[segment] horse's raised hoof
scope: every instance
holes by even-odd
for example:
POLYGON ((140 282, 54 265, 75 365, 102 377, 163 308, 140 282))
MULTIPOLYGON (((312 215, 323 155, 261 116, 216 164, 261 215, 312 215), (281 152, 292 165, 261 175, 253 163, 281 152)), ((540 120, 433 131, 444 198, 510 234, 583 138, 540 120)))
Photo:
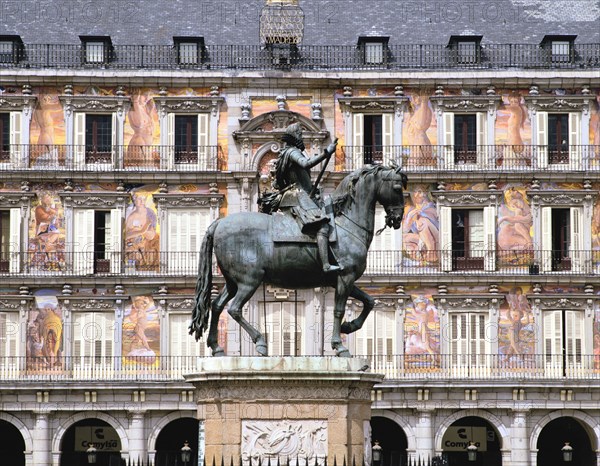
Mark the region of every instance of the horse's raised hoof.
POLYGON ((255 348, 257 352, 260 356, 268 356, 268 348, 266 343, 263 337, 261 336, 256 340, 255 344, 255 348))
POLYGON ((218 346, 212 350, 212 356, 215 357, 223 357, 225 356, 225 352, 223 348, 219 346, 218 346))
POLYGON ((347 348, 343 347, 341 347, 336 350, 336 352, 337 356, 343 358, 348 358, 352 357, 350 352, 347 348))
POLYGON ((359 329, 357 325, 353 322, 343 322, 341 326, 341 333, 348 334, 355 332, 359 329))

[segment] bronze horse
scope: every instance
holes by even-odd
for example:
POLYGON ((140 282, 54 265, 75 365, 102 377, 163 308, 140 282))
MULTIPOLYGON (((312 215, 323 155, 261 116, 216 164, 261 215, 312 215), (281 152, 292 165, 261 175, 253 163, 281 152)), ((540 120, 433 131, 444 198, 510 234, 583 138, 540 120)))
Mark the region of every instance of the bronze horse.
POLYGON ((278 216, 259 213, 237 213, 217 220, 210 225, 203 240, 200 253, 199 274, 196 289, 196 300, 189 332, 198 340, 209 326, 207 346, 211 348, 213 356, 223 356, 225 351, 218 344, 218 319, 226 304, 230 301, 228 312, 250 336, 258 353, 267 356, 267 344, 262 334, 243 317, 242 308, 263 282, 286 289, 303 289, 319 287, 335 287, 334 323, 331 344, 338 356, 349 357, 351 352, 342 344, 341 333, 352 333, 361 328, 375 303, 374 299, 354 284, 365 271, 368 251, 374 232, 376 202, 382 204, 386 212, 386 226, 400 229, 404 208, 403 189, 406 189, 407 178, 399 169, 380 166, 367 166, 347 175, 332 194, 337 232, 337 242, 331 245, 334 256, 343 269, 340 273, 324 273, 316 251, 316 243, 273 243, 273 224, 278 221, 278 216), (215 299, 211 301, 212 277, 212 257, 213 249, 226 285, 215 299), (364 306, 360 315, 352 321, 342 323, 348 297, 360 300, 364 306))

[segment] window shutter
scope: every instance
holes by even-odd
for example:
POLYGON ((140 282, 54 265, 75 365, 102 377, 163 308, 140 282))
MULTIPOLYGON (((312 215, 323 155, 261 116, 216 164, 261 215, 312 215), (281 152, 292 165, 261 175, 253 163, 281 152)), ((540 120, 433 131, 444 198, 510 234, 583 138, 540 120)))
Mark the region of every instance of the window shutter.
POLYGON ((484 267, 486 271, 494 271, 496 267, 496 207, 484 207, 484 216, 483 220, 484 226, 484 244, 485 258, 484 267))
POLYGON ((74 164, 76 168, 84 168, 85 164, 85 153, 86 149, 85 144, 86 144, 85 131, 86 127, 85 118, 85 113, 81 112, 75 112, 74 115, 74 164))
POLYGON ((172 210, 167 213, 168 237, 168 269, 170 273, 177 273, 181 267, 182 261, 182 254, 184 253, 185 245, 183 243, 183 239, 185 234, 183 222, 183 211, 172 210))
POLYGON ((117 154, 117 146, 119 138, 117 132, 118 128, 117 121, 117 114, 112 112, 111 117, 111 155, 112 159, 111 162, 114 167, 117 159, 116 152, 117 154))
POLYGON ((350 168, 353 170, 362 167, 364 163, 364 114, 360 113, 355 113, 353 116, 353 125, 352 152, 351 156, 352 160, 352 165, 350 168))
POLYGON ((487 136, 487 120, 488 116, 487 112, 477 112, 476 115, 476 133, 477 155, 477 164, 480 168, 489 166, 488 165, 487 155, 486 157, 488 147, 487 136))
POLYGON ((167 161, 167 165, 171 170, 174 166, 175 162, 175 115, 174 113, 167 113, 167 136, 166 147, 163 148, 165 151, 163 159, 167 161))
POLYGON ((22 112, 10 112, 10 132, 9 136, 10 152, 10 160, 14 167, 15 166, 19 165, 20 157, 23 152, 22 147, 22 112))
POLYGON ((392 160, 395 158, 393 142, 393 114, 387 113, 382 115, 382 135, 383 165, 389 166, 392 160))
POLYGON ((442 114, 443 128, 443 134, 444 156, 446 169, 454 168, 454 114, 450 112, 445 112, 442 114))
POLYGON ((452 271, 452 245, 451 222, 451 208, 449 207, 442 206, 439 213, 440 217, 440 236, 441 256, 440 258, 442 271, 452 271))
POLYGON ((10 259, 10 263, 9 267, 11 273, 18 273, 20 270, 21 234, 21 210, 18 208, 11 208, 9 216, 10 228, 10 241, 9 245, 10 259))
POLYGON ((170 355, 174 359, 171 364, 178 364, 182 366, 188 365, 192 363, 192 359, 196 357, 202 357, 206 355, 207 348, 204 340, 198 341, 188 334, 189 316, 186 314, 171 314, 169 317, 169 341, 170 355))
POLYGON ((282 351, 281 355, 286 356, 290 356, 295 355, 294 349, 295 351, 296 323, 294 317, 294 302, 282 302, 281 305, 281 336, 280 334, 282 351))
POLYGON ((74 209, 74 243, 73 252, 74 270, 76 274, 87 275, 93 273, 94 259, 94 209, 74 209))
POLYGON ((198 170, 216 170, 216 161, 210 160, 212 155, 210 151, 209 142, 209 125, 210 113, 200 113, 198 116, 198 170))
POLYGON ((195 273, 197 265, 199 252, 202 240, 208 226, 210 212, 206 209, 202 210, 172 210, 168 212, 168 233, 169 271, 174 272, 191 274, 195 273))
POLYGON ((572 271, 577 272, 583 272, 583 262, 584 252, 582 251, 583 239, 583 215, 581 207, 572 207, 570 210, 570 255, 572 262, 572 271))
POLYGON ((541 236, 542 234, 541 243, 541 271, 547 272, 551 271, 552 243, 552 207, 541 207, 541 213, 542 227, 541 236))
POLYGON ((106 246, 106 253, 107 257, 110 261, 111 273, 119 273, 121 269, 122 234, 122 224, 121 211, 118 209, 112 209, 110 213, 110 235, 107 239, 106 246))
MULTIPOLYGON (((371 273, 382 273, 380 272, 391 273, 401 264, 401 254, 400 256, 401 247, 400 230, 394 230, 386 227, 380 235, 374 235, 372 242, 369 248, 369 253, 367 259, 367 270, 371 273)), ((375 214, 375 231, 379 230, 385 226, 385 209, 378 205, 375 214)))
POLYGON ((93 313, 82 313, 78 312, 73 314, 73 321, 74 325, 73 330, 73 349, 72 356, 76 359, 75 363, 85 364, 84 363, 89 361, 89 359, 92 355, 92 341, 89 337, 88 333, 94 336, 95 332, 90 327, 93 323, 92 319, 93 313))
POLYGON ((553 370, 559 370, 562 363, 562 351, 563 345, 562 336, 562 311, 544 311, 543 323, 544 327, 543 331, 544 337, 544 350, 546 365, 551 365, 546 369, 553 370))
POLYGON ((536 117, 537 135, 536 133, 537 157, 537 168, 546 168, 548 165, 548 112, 537 112, 536 117))
POLYGON ((567 361, 572 365, 575 364, 581 364, 582 360, 582 354, 584 349, 583 345, 584 327, 584 313, 581 311, 575 311, 567 310, 565 313, 565 337, 567 361))
POLYGON ((112 365, 112 358, 114 355, 114 314, 105 312, 75 312, 73 316, 74 327, 73 328, 73 355, 75 359, 79 358, 79 364, 89 364, 93 361, 97 364, 112 365))
POLYGON ((577 170, 581 169, 582 163, 582 152, 580 144, 581 138, 581 129, 580 127, 581 117, 580 113, 572 112, 569 115, 569 159, 570 169, 577 170))
POLYGON ((7 363, 12 364, 18 363, 16 359, 19 355, 19 312, 0 312, 0 359, 0 366, 1 366, 7 363), (8 362, 4 358, 10 358, 8 362))
MULTIPOLYGON (((281 333, 281 303, 266 303, 266 322, 261 326, 267 334, 266 336, 269 348, 269 354, 274 356, 277 355, 281 355, 280 335, 281 333)), ((263 305, 258 306, 260 307, 259 311, 260 321, 264 316, 263 305)))

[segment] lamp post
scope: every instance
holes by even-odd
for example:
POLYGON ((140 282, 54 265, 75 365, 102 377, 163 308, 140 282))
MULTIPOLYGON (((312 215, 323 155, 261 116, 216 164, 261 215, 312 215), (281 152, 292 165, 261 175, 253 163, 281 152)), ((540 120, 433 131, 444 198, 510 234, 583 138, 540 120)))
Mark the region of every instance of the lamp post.
POLYGON ((87 460, 88 464, 94 464, 96 463, 97 455, 97 449, 95 448, 93 443, 90 443, 87 449, 86 448, 87 460))
POLYGON ((572 462, 573 454, 573 448, 574 447, 570 446, 570 442, 565 442, 564 446, 561 449, 563 456, 564 463, 565 462, 572 462))
POLYGON ((382 456, 382 447, 380 446, 378 441, 376 440, 372 448, 372 461, 374 466, 378 466, 381 464, 382 456))
POLYGON ((467 447, 468 462, 469 461, 474 463, 477 459, 477 454, 478 448, 475 444, 475 443, 471 441, 467 447))
POLYGON ((181 449, 181 459, 184 465, 188 466, 187 465, 191 459, 191 454, 192 450, 189 445, 187 439, 184 443, 183 447, 181 449))

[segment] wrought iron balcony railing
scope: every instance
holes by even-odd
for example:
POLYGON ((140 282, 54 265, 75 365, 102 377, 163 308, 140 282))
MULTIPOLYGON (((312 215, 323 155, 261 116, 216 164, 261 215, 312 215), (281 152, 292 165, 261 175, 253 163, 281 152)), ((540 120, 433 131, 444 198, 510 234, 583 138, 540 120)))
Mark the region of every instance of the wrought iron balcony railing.
POLYGON ((415 44, 389 45, 378 59, 366 59, 363 47, 332 45, 320 46, 302 45, 290 47, 289 53, 258 45, 206 45, 197 57, 188 57, 182 62, 179 58, 177 48, 170 45, 112 45, 100 60, 90 63, 82 44, 25 44, 4 60, 0 60, 0 67, 37 69, 46 68, 89 69, 99 68, 122 69, 190 69, 194 70, 235 69, 261 70, 278 69, 305 70, 350 70, 455 69, 487 69, 520 68, 553 69, 561 68, 594 69, 600 68, 600 43, 584 44, 575 43, 569 55, 552 56, 551 50, 535 44, 483 44, 473 56, 466 57, 444 44, 415 44))
MULTIPOLYGON (((527 250, 481 250, 465 252, 446 250, 371 250, 368 254, 365 275, 442 275, 453 274, 536 275, 541 274, 600 275, 600 250, 559 251, 527 250)), ((0 253, 0 276, 46 277, 51 276, 133 276, 156 277, 194 277, 197 273, 199 252, 146 251, 140 250, 90 251, 80 248, 75 252, 52 251, 47 248, 40 248, 36 251, 0 253)), ((219 273, 215 264, 214 273, 219 273)))
MULTIPOLYGON (((383 355, 356 356, 369 360, 370 371, 385 374, 387 380, 456 380, 461 381, 488 379, 509 381, 514 379, 535 381, 540 380, 600 380, 600 356, 592 354, 566 354, 419 354, 383 355)), ((54 357, 36 356, 19 357, 7 356, 0 357, 0 381, 41 381, 45 382, 121 380, 140 381, 183 381, 183 375, 198 372, 200 356, 65 356, 59 355, 54 357)), ((204 346, 204 342, 200 341, 199 346, 204 346)))
POLYGON ((545 145, 480 145, 469 147, 434 145, 372 146, 341 146, 344 163, 344 169, 350 171, 368 164, 388 164, 393 161, 407 172, 425 172, 479 170, 507 172, 540 171, 544 170, 561 171, 600 171, 600 145, 567 145, 556 147, 545 145))
POLYGON ((190 171, 216 171, 225 169, 226 161, 221 146, 197 146, 189 147, 167 146, 116 145, 101 148, 85 145, 22 145, 4 145, 0 150, 0 170, 38 170, 105 171, 110 172, 115 170, 134 171, 157 171, 161 170, 190 171))

